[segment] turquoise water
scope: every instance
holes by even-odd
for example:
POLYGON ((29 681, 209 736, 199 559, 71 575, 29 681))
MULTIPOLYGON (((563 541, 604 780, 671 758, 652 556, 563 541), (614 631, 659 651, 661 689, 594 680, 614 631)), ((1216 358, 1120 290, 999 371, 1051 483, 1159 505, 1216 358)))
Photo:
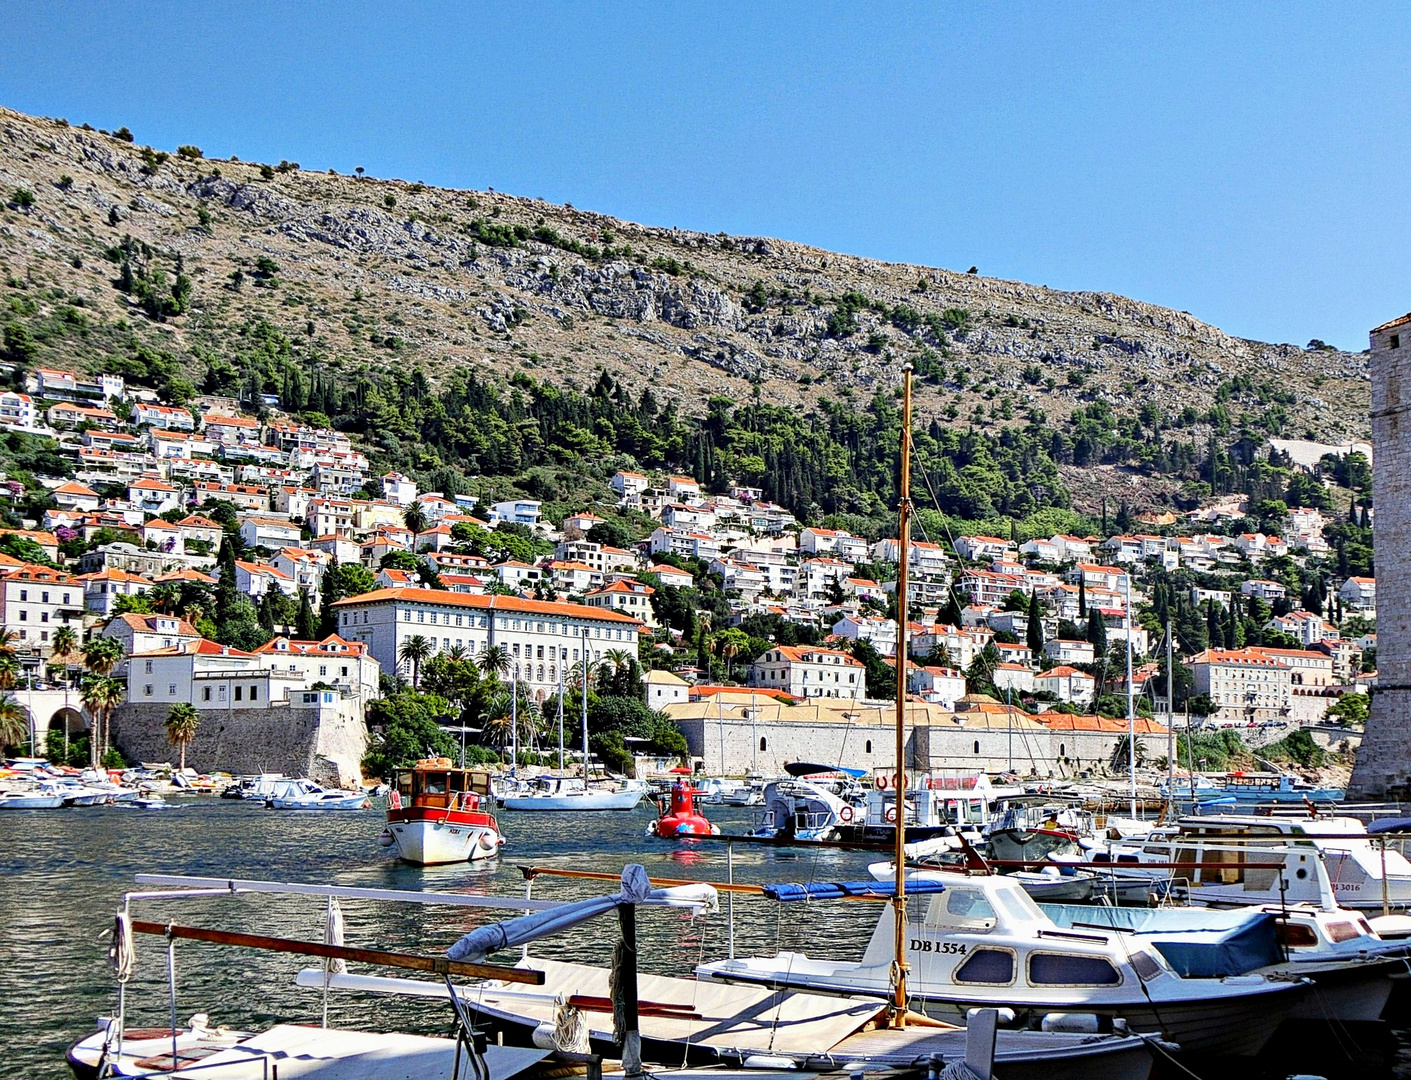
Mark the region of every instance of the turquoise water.
MULTIPOLYGON (((727 855, 722 844, 679 844, 643 836, 651 811, 578 815, 500 812, 501 825, 510 843, 490 864, 418 868, 398 863, 377 845, 382 813, 280 813, 256 804, 192 797, 167 812, 104 808, 0 812, 0 1045, 9 1076, 30 1080, 58 1080, 69 1075, 63 1051, 116 1008, 116 989, 107 969, 105 931, 136 873, 168 873, 522 896, 521 863, 618 873, 626 862, 642 862, 653 876, 725 881, 727 855)), ((215 1024, 258 1029, 276 1022, 319 1023, 321 995, 292 985, 295 974, 309 959, 191 942, 178 943, 178 1018, 205 1011, 215 1024)), ((843 958, 859 957, 881 908, 837 902, 783 907, 744 896, 736 900, 736 947, 740 955, 790 949, 843 958)), ((1266 1061, 1219 1075, 1242 1078, 1312 1072, 1340 1080, 1384 1077, 1411 1080, 1411 1055, 1406 1050, 1411 1012, 1399 1012, 1395 1032, 1375 1034, 1321 1031, 1286 1033, 1266 1061), (1339 1047, 1390 1040, 1402 1049, 1382 1068, 1347 1064, 1339 1047)), ((325 902, 314 898, 249 896, 206 901, 146 902, 133 908, 138 918, 321 940, 325 902)), ((437 954, 467 930, 506 913, 344 900, 347 944, 437 954)), ((638 916, 643 969, 687 976, 696 962, 726 956, 726 917, 690 918, 677 910, 643 909, 638 916)), ((862 878, 876 853, 737 846, 734 876, 744 882, 831 880, 862 878)), ((336 1026, 445 1034, 452 1024, 446 1004, 334 994, 329 1019, 336 1026)), ((166 1026, 168 1014, 164 941, 138 935, 138 969, 129 987, 129 1025, 166 1026)), ((608 964, 616 925, 597 922, 533 947, 536 953, 608 964)), ((535 896, 569 899, 607 890, 606 883, 539 878, 535 896)), ((707 813, 728 832, 744 831, 749 811, 710 806, 707 813)))

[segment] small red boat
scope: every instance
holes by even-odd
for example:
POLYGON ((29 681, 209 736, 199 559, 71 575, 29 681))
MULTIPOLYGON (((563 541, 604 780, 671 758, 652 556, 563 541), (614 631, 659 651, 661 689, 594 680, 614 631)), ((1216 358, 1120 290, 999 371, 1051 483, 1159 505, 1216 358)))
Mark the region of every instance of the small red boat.
POLYGON ((389 798, 388 825, 382 836, 382 846, 395 846, 402 861, 426 865, 481 860, 497 855, 504 841, 494 817, 488 810, 490 803, 489 772, 453 767, 449 757, 419 760, 412 769, 400 772, 389 798))
POLYGON ((665 838, 719 835, 720 829, 697 811, 696 798, 704 793, 693 788, 688 780, 679 779, 672 785, 669 803, 663 803, 660 818, 647 826, 647 835, 665 838))

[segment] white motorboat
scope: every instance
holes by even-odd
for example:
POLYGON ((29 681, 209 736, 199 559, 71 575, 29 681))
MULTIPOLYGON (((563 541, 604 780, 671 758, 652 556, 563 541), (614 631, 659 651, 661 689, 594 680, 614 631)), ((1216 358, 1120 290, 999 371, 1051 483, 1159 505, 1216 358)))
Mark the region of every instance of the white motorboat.
MULTIPOLYGON (((910 968, 908 987, 913 999, 925 1000, 927 1012, 942 1019, 960 1019, 972 1008, 1007 1007, 1033 1014, 1080 1012, 1123 1018, 1134 1031, 1157 1031, 1189 1052, 1241 1056, 1257 1055, 1309 986, 1302 980, 1251 974, 1218 978, 1184 978, 1158 950, 1131 942, 1117 932, 1063 929, 1047 917, 1012 878, 919 871, 906 879, 941 891, 908 899, 905 951, 910 968)), ((891 993, 895 943, 891 910, 883 912, 861 962, 818 960, 801 953, 784 952, 773 957, 726 960, 697 967, 698 977, 792 989, 885 996, 891 993)), ((889 864, 875 864, 873 876, 888 879, 894 872, 889 864)), ((795 898, 782 887, 770 887, 776 897, 795 898)), ((804 895, 808 887, 792 886, 804 895)))
POLYGON ((769 782, 764 789, 764 809, 750 835, 775 839, 808 841, 833 839, 836 828, 865 820, 866 798, 860 785, 850 777, 824 779, 811 777, 781 779, 769 782))
POLYGON ((523 791, 505 795, 501 803, 506 810, 520 811, 630 811, 637 807, 647 791, 646 784, 620 787, 616 789, 607 787, 587 788, 581 779, 545 776, 531 780, 523 791))
POLYGON ((0 793, 0 810, 19 810, 52 809, 60 807, 64 804, 64 795, 55 789, 42 787, 37 789, 23 790, 10 790, 0 793))
POLYGON ((297 789, 270 799, 267 805, 274 809, 283 810, 339 811, 354 811, 369 808, 370 802, 365 793, 326 789, 311 781, 300 781, 297 789))
POLYGON ((1173 825, 1154 828, 1143 840, 1113 842, 1094 851, 1093 860, 1113 863, 1114 873, 1128 877, 1139 874, 1168 881, 1193 902, 1241 905, 1256 903, 1299 902, 1358 909, 1411 907, 1411 863, 1390 844, 1384 851, 1373 843, 1362 821, 1348 817, 1288 818, 1269 816, 1215 815, 1183 818, 1173 825), (1233 864, 1189 868, 1196 863, 1233 864), (1170 863, 1187 864, 1185 868, 1169 869, 1170 863))
POLYGON ((1198 973, 1212 978, 1251 973, 1310 978, 1316 989, 1293 1006, 1290 1019, 1372 1022, 1380 1018, 1393 989, 1392 977, 1407 972, 1408 943, 1382 939, 1361 913, 1345 909, 1325 909, 1309 905, 1268 906, 1224 909, 1193 907, 1120 908, 1062 904, 1040 904, 1042 911, 1060 926, 1073 929, 1111 929, 1130 932, 1134 939, 1157 948, 1183 974, 1198 973))

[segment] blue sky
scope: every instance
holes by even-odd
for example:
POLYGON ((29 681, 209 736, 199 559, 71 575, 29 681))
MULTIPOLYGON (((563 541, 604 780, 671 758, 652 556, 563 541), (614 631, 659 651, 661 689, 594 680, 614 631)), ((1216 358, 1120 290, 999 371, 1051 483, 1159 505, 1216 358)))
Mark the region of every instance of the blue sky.
POLYGON ((212 154, 367 172, 454 187, 496 188, 666 226, 784 237, 856 254, 949 267, 1058 287, 1108 290, 1183 309, 1241 336, 1303 344, 1312 337, 1362 350, 1368 327, 1411 309, 1405 252, 1411 232, 1411 93, 1406 5, 891 4, 477 3, 30 3, 13 0, 6 6, 0 105, 136 133, 138 141, 167 149, 193 142, 212 154))

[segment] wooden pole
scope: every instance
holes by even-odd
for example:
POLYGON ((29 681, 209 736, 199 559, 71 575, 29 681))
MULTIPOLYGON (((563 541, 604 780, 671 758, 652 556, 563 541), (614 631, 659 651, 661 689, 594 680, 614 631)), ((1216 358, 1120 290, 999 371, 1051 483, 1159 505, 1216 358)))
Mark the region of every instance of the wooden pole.
POLYGON ((382 966, 542 986, 546 979, 542 971, 498 965, 466 963, 439 957, 371 950, 235 932, 141 921, 131 923, 133 932, 167 936, 171 939, 182 939, 373 964, 382 966))
POLYGON ((893 1025, 902 1029, 906 1026, 907 992, 905 866, 905 802, 907 774, 905 760, 905 707, 907 687, 907 633, 909 598, 908 569, 910 516, 910 441, 912 417, 912 364, 903 365, 903 409, 901 430, 898 510, 899 514, 897 604, 898 633, 895 659, 896 685, 895 748, 895 894, 893 898, 895 950, 893 999, 890 1018, 893 1025))
POLYGON ((620 1003, 622 1024, 621 1039, 621 1058, 624 1074, 629 1077, 641 1076, 642 1071, 637 974, 637 943, 635 913, 635 904, 623 903, 618 905, 621 939, 615 972, 618 1001, 613 1002, 615 1019, 620 1003))

